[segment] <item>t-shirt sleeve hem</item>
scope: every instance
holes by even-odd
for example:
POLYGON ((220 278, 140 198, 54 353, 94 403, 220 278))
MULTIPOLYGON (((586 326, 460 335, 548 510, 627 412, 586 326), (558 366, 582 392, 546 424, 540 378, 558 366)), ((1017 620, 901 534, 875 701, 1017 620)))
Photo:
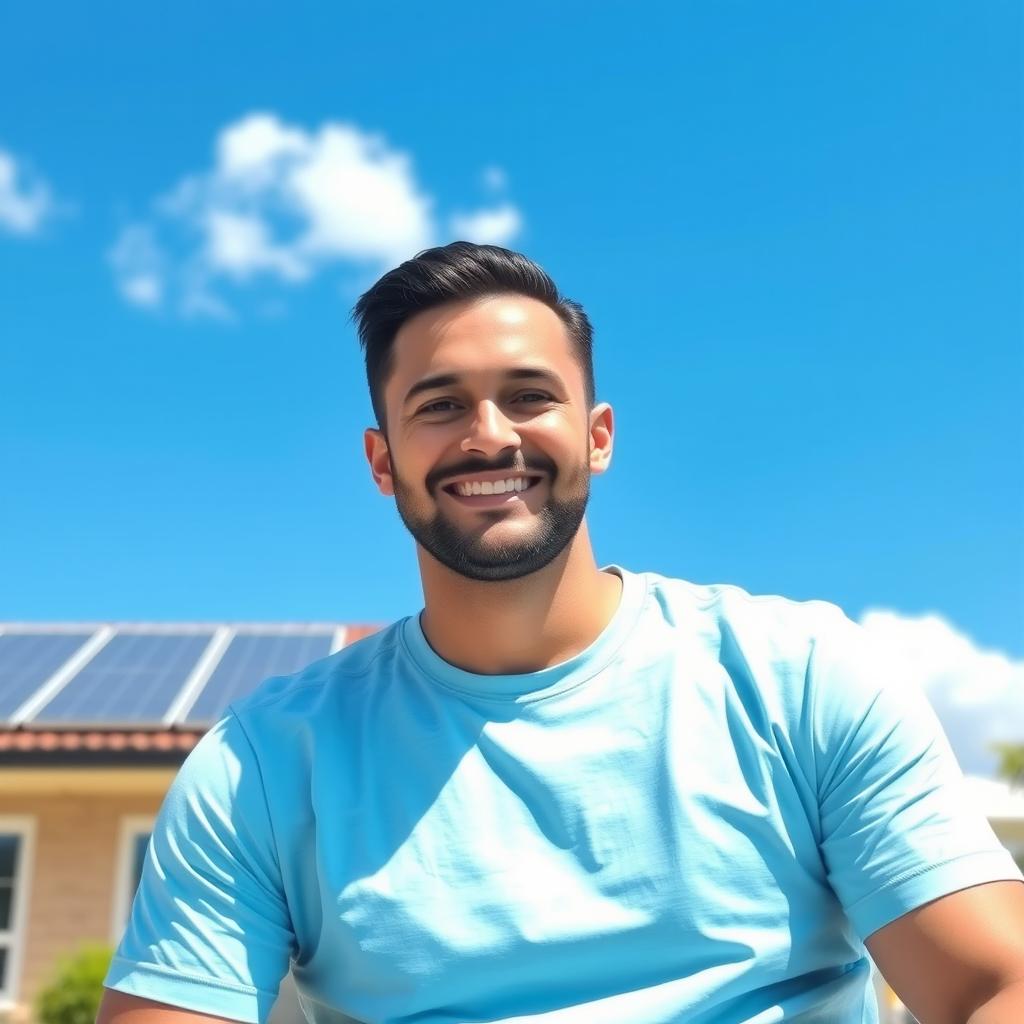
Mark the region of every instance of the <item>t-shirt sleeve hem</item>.
POLYGON ((1011 880, 1024 881, 1024 876, 1007 850, 987 850, 964 855, 897 879, 846 908, 847 915, 861 938, 866 939, 870 934, 901 916, 935 899, 972 886, 994 881, 1011 880))
POLYGON ((261 1024, 266 1020, 277 997, 275 993, 251 987, 184 973, 158 965, 142 963, 115 957, 112 961, 103 985, 123 993, 164 1003, 178 1008, 225 1017, 251 1024, 261 1024))

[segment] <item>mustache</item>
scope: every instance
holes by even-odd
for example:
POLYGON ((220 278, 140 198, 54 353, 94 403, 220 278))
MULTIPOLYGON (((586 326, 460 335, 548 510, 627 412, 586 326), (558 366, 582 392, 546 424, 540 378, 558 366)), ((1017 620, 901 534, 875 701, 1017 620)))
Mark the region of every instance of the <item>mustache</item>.
POLYGON ((550 460, 538 458, 527 461, 513 457, 495 462, 487 462, 481 459, 469 459, 430 472, 425 479, 426 489, 432 493, 437 489, 442 480, 455 476, 461 476, 494 471, 505 471, 511 473, 534 473, 554 478, 556 470, 554 463, 550 460))

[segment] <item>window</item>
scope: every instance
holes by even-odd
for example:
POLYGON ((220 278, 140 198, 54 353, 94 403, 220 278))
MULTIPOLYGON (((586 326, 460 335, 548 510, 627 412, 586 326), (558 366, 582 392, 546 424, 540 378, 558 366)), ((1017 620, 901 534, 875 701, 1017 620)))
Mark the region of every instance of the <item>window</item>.
POLYGON ((0 818, 0 1006, 11 1006, 15 1001, 20 972, 20 959, 23 942, 32 855, 33 822, 29 819, 0 818))
POLYGON ((154 821, 153 817, 138 817, 132 816, 122 819, 118 851, 115 860, 114 890, 111 925, 112 940, 115 944, 119 942, 128 920, 132 904, 140 879, 146 852, 154 821))

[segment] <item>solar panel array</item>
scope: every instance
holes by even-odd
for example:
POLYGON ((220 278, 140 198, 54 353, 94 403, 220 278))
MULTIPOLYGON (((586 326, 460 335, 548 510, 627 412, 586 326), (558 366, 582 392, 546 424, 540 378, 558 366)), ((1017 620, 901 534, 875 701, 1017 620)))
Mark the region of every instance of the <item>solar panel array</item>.
MULTIPOLYGON (((0 623, 0 727, 53 728, 207 728, 219 719, 231 702, 249 693, 268 677, 293 673, 343 647, 351 634, 342 624, 276 625, 217 624, 189 625, 46 625, 0 623)), ((352 633, 358 637, 368 631, 359 626, 352 633)))

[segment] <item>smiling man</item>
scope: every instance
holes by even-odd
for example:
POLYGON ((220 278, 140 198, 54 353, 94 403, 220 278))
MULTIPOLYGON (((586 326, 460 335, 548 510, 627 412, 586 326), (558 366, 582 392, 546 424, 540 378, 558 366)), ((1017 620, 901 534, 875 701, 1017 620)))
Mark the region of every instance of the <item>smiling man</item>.
POLYGON ((157 822, 130 923, 108 975, 101 1024, 194 1024, 210 1017, 263 1022, 289 966, 310 1021, 376 1024, 677 1024, 868 1024, 877 1020, 867 951, 923 1024, 1017 1024, 1024 1019, 1024 884, 1013 861, 963 795, 959 770, 926 699, 902 684, 898 667, 832 604, 752 596, 736 587, 699 585, 595 562, 585 520, 591 478, 609 467, 615 425, 610 405, 595 401, 589 320, 532 261, 502 248, 457 243, 425 252, 387 274, 358 301, 356 313, 376 420, 363 442, 372 475, 416 541, 424 610, 288 678, 269 680, 204 737, 181 770, 157 822))

